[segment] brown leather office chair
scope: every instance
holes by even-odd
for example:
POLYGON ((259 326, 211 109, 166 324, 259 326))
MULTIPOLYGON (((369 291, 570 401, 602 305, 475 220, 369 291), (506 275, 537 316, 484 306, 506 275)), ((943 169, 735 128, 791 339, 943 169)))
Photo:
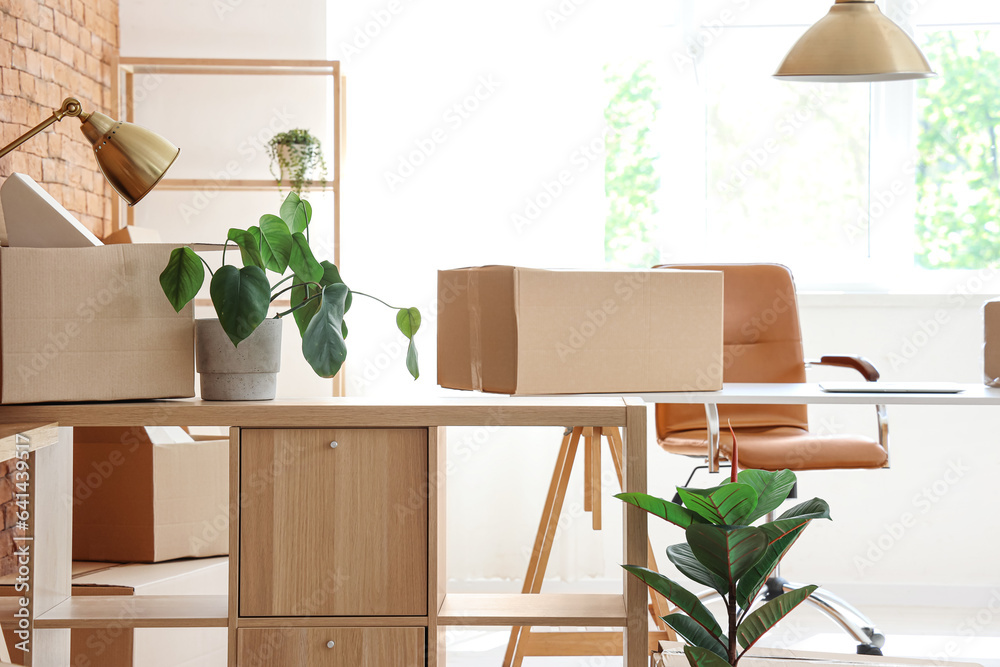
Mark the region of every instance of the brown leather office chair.
MULTIPOLYGON (((656 409, 657 441, 666 452, 708 458, 708 470, 718 471, 720 457, 730 458, 733 442, 726 427, 730 422, 739 440, 739 467, 775 470, 870 469, 888 467, 888 429, 885 408, 877 405, 878 441, 860 436, 810 432, 805 405, 723 405, 657 404, 656 409)), ((724 330, 723 381, 746 383, 805 383, 807 365, 841 366, 858 370, 869 381, 876 381, 880 374, 865 358, 844 356, 823 357, 817 362, 805 362, 794 283, 789 269, 777 264, 737 264, 729 265, 663 265, 654 268, 717 270, 724 273, 724 330)), ((819 588, 809 599, 859 642, 858 652, 879 655, 884 639, 867 617, 831 593, 819 588)), ((763 591, 766 598, 797 587, 780 578, 777 571, 763 591)))

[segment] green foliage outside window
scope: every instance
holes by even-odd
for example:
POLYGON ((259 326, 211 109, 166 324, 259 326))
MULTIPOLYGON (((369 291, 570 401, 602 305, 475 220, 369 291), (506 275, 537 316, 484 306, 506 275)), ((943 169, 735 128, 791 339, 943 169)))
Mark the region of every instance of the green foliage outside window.
POLYGON ((1000 123, 1000 63, 999 42, 989 31, 943 32, 928 33, 923 46, 925 54, 938 72, 938 77, 923 83, 919 98, 919 118, 916 231, 918 242, 916 262, 923 267, 965 269, 1000 265, 1000 174, 997 156, 997 134, 1000 123))
POLYGON ((605 260, 610 265, 647 268, 655 263, 658 257, 653 238, 654 217, 658 211, 655 198, 661 182, 654 165, 659 154, 652 137, 661 96, 651 61, 644 61, 637 65, 605 66, 605 80, 610 92, 610 100, 605 112, 607 128, 605 174, 605 186, 608 209, 605 232, 605 260))

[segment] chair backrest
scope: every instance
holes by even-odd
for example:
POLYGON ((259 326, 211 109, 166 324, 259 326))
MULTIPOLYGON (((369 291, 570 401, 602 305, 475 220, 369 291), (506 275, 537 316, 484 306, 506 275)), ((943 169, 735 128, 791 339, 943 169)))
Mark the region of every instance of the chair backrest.
MULTIPOLYGON (((689 265, 662 265, 654 268, 716 270, 724 273, 724 304, 723 323, 724 331, 723 382, 762 382, 795 383, 805 381, 805 367, 795 289, 791 273, 786 267, 775 264, 689 265)), ((785 426, 808 428, 806 406, 761 405, 719 405, 720 427, 725 431, 728 420, 736 427, 747 428, 785 426)), ((662 439, 673 433, 706 428, 704 408, 700 405, 658 404, 656 408, 657 435, 662 439)))

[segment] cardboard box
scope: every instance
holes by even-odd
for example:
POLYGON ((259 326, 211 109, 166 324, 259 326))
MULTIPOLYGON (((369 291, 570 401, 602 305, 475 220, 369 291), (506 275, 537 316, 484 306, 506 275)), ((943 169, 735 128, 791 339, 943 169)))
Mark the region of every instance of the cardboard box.
MULTIPOLYGON (((102 629, 75 629, 71 631, 71 667, 132 667, 136 665, 143 667, 212 667, 226 663, 227 647, 227 630, 223 628, 165 629, 125 629, 113 625, 102 629)), ((226 595, 228 587, 228 558, 214 558, 178 561, 148 565, 73 562, 72 594, 108 596, 179 595, 226 595)), ((15 595, 8 576, 0 588, 0 595, 15 595)), ((8 632, 5 637, 11 649, 16 639, 8 632)), ((13 658, 17 661, 24 659, 16 650, 13 658)))
POLYGON ((229 498, 228 492, 229 440, 194 441, 178 427, 102 428, 74 428, 74 460, 73 557, 77 560, 122 562, 157 562, 181 558, 223 555, 228 553, 229 498))
MULTIPOLYGON (((909 667, 913 666, 940 667, 982 667, 968 662, 944 662, 940 660, 923 660, 862 655, 821 653, 771 648, 755 648, 744 658, 739 661, 740 667, 795 667, 806 662, 811 666, 848 667, 909 667)), ((660 642, 661 652, 653 655, 651 662, 652 667, 690 667, 683 651, 683 644, 675 642, 660 642)))
POLYGON ((5 404, 62 401, 98 401, 194 396, 194 337, 193 308, 190 304, 177 314, 163 294, 158 279, 173 247, 169 245, 115 245, 85 248, 0 247, 0 402, 5 404))
POLYGON ((982 309, 984 322, 984 354, 983 358, 984 368, 984 383, 989 386, 1000 387, 1000 299, 994 299, 985 302, 982 309))
POLYGON ((443 387, 513 394, 614 393, 721 389, 722 373, 723 278, 721 272, 665 270, 623 271, 540 270, 503 266, 443 270, 438 273, 438 383, 443 387))

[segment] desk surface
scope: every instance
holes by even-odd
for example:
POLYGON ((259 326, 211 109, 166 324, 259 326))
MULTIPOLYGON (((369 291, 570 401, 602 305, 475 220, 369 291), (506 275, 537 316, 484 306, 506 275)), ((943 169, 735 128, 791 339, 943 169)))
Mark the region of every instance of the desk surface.
POLYGON ((933 393, 918 394, 914 393, 830 393, 822 391, 817 383, 727 383, 721 391, 701 392, 639 393, 625 395, 650 403, 735 404, 830 404, 905 405, 1000 405, 1000 389, 988 387, 981 384, 961 384, 962 392, 953 394, 933 393))
POLYGON ((0 424, 16 422, 58 423, 63 426, 230 426, 275 428, 282 427, 364 427, 377 422, 382 427, 470 426, 626 426, 626 410, 646 410, 640 399, 615 396, 597 397, 477 397, 471 398, 439 398, 424 401, 346 398, 310 399, 279 399, 268 401, 204 401, 197 399, 163 400, 136 402, 41 404, 0 406, 0 424))

